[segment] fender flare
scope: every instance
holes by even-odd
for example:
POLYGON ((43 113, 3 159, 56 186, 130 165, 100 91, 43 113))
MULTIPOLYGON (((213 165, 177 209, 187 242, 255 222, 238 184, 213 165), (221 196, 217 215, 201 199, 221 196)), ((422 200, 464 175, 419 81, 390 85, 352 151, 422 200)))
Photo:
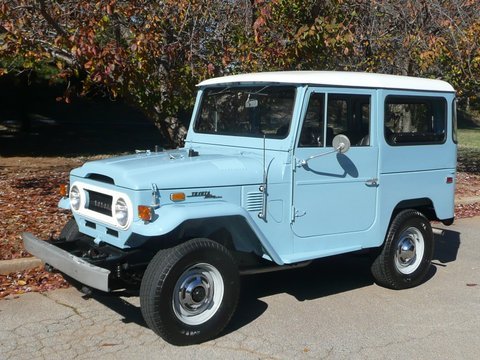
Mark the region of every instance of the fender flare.
POLYGON ((133 221, 132 228, 133 232, 143 236, 149 237, 165 235, 176 229, 180 225, 188 220, 203 219, 218 217, 239 216, 243 217, 257 237, 270 258, 279 265, 283 265, 284 262, 247 211, 240 206, 225 202, 215 201, 214 202, 204 203, 178 204, 165 205, 155 210, 155 217, 153 221, 149 223, 145 223, 140 220, 133 221))

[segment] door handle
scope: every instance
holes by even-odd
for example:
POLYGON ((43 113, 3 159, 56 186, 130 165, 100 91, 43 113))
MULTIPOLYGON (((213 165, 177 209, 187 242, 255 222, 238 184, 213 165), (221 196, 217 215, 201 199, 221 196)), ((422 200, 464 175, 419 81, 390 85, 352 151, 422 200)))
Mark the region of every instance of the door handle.
POLYGON ((374 178, 370 179, 365 182, 367 186, 373 186, 371 187, 378 186, 378 180, 377 178, 374 178))

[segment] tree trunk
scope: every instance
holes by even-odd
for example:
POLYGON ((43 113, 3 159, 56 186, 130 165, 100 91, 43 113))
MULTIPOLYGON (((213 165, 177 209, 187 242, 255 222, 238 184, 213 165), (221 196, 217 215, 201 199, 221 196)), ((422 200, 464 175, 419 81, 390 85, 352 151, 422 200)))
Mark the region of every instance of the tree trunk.
POLYGON ((177 147, 174 140, 169 131, 167 125, 165 121, 166 115, 161 113, 154 110, 145 111, 146 116, 151 120, 160 131, 162 138, 162 147, 169 149, 177 147))
POLYGON ((169 149, 176 148, 184 146, 184 139, 187 133, 187 130, 185 126, 183 126, 177 117, 168 116, 163 113, 154 111, 150 111, 145 113, 154 123, 160 131, 164 142, 162 145, 165 148, 169 149))

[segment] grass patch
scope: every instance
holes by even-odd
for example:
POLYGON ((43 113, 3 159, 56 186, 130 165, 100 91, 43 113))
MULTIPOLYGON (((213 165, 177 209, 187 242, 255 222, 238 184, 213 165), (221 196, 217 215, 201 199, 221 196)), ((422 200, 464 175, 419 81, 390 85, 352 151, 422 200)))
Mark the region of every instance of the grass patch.
POLYGON ((461 147, 476 148, 480 150, 480 127, 476 128, 466 129, 458 129, 458 134, 459 146, 461 147))
POLYGON ((480 127, 475 128, 465 129, 459 129, 458 132, 459 147, 458 148, 458 170, 460 171, 478 174, 480 174, 480 127))

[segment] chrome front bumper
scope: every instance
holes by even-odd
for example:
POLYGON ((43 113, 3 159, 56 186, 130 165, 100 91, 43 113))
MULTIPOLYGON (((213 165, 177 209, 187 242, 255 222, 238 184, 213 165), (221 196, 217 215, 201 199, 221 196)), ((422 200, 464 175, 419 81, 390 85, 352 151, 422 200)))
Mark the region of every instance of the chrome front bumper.
POLYGON ((93 265, 45 241, 39 239, 30 233, 23 233, 22 236, 24 245, 26 250, 33 255, 41 259, 41 260, 83 284, 96 289, 108 292, 109 288, 108 283, 110 271, 106 269, 93 265))

